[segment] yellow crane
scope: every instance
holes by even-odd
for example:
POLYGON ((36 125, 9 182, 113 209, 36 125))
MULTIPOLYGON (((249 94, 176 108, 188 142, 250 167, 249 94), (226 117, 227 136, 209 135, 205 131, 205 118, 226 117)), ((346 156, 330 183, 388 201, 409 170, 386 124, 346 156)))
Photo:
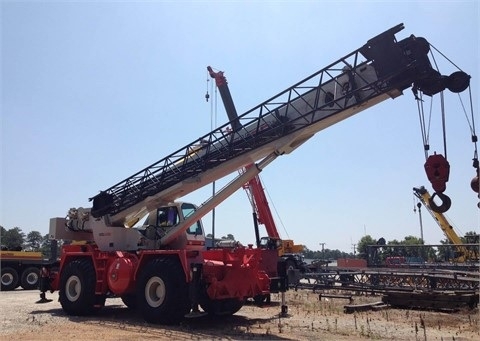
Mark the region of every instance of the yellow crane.
MULTIPOLYGON (((432 198, 430 194, 427 189, 423 186, 417 188, 415 187, 413 188, 414 194, 420 201, 432 216, 444 233, 447 238, 451 244, 455 245, 456 251, 456 255, 455 259, 457 262, 474 261, 479 259, 479 246, 475 244, 474 248, 470 248, 463 242, 447 219, 444 214, 436 211, 431 208, 431 202, 432 198)), ((474 242, 478 245, 478 238, 474 242)))

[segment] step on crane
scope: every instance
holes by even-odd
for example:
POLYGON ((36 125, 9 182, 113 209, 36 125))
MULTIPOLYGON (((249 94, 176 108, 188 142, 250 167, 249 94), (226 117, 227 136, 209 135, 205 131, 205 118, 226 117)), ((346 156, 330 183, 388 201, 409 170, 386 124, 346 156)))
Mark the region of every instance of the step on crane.
MULTIPOLYGON (((369 40, 362 46, 239 116, 239 128, 226 130, 235 123, 228 122, 90 198, 92 205, 88 208, 71 208, 65 217, 50 218, 50 234, 53 239, 65 239, 58 268, 43 267, 41 293, 59 291, 59 300, 63 310, 70 315, 91 315, 104 306, 107 297, 121 297, 125 305, 140 312, 147 322, 170 324, 182 321, 186 317, 205 312, 214 315, 232 315, 240 309, 247 298, 285 291, 284 269, 277 270, 278 252, 246 246, 206 250, 202 217, 257 175, 279 156, 291 153, 318 132, 381 102, 402 95, 404 90, 414 87, 417 93, 432 96, 446 89, 459 93, 469 87, 470 76, 460 70, 446 77, 433 68, 428 56, 430 47, 426 39, 412 36, 399 40, 394 36, 405 27, 401 23, 369 40), (249 164, 254 165, 199 206, 176 200, 249 164), (144 224, 137 225, 145 217, 144 224)), ((282 300, 282 314, 286 313, 287 307, 282 300)))

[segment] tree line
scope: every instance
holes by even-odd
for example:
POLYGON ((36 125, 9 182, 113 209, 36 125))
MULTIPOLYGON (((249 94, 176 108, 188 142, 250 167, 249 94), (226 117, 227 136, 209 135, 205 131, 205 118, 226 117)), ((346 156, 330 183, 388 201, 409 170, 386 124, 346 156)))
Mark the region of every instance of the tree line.
POLYGON ((0 226, 0 232, 1 250, 19 251, 23 250, 28 251, 32 251, 41 252, 45 257, 49 257, 51 253, 51 241, 48 234, 42 236, 40 232, 36 231, 32 231, 26 234, 19 227, 15 227, 11 229, 6 229, 2 226, 0 226))
MULTIPOLYGON (((317 251, 311 250, 304 246, 304 250, 303 254, 306 259, 335 260, 341 258, 359 258, 371 261, 371 257, 376 257, 376 261, 382 262, 388 257, 406 257, 422 259, 426 261, 443 261, 449 259, 454 258, 454 251, 449 240, 446 238, 439 242, 440 247, 427 246, 421 247, 424 243, 423 239, 413 236, 407 236, 402 240, 394 239, 388 242, 384 238, 374 239, 371 235, 366 235, 355 244, 352 252, 346 252, 336 249, 334 250, 326 248, 317 251)), ((474 230, 466 233, 464 237, 460 237, 463 243, 467 244, 474 243, 479 244, 479 236, 474 230)))
MULTIPOLYGON (((446 247, 434 247, 426 245, 424 248, 410 246, 419 246, 424 244, 423 240, 414 236, 407 236, 402 240, 392 240, 387 242, 384 238, 375 239, 368 234, 359 240, 355 246, 354 251, 349 253, 336 249, 334 250, 326 248, 322 250, 313 251, 304 246, 303 256, 308 259, 313 259, 334 260, 340 258, 362 258, 370 261, 373 255, 377 260, 384 261, 386 257, 398 256, 407 257, 418 257, 426 260, 439 261, 451 258, 452 249, 449 245, 452 243, 447 239, 441 240, 440 244, 446 247)), ((40 232, 36 231, 32 231, 26 234, 18 227, 7 230, 2 226, 0 226, 0 238, 2 250, 20 251, 21 250, 42 252, 44 256, 48 257, 51 252, 51 241, 48 234, 42 236, 40 232)), ((463 243, 478 243, 478 233, 471 231, 466 233, 464 237, 461 237, 463 243)), ((229 234, 226 236, 222 236, 222 239, 235 239, 233 235, 229 234)), ((206 237, 212 237, 211 234, 206 237)))
MULTIPOLYGON (((358 257, 369 261, 383 263, 387 257, 402 257, 414 259, 421 261, 440 262, 450 260, 455 258, 455 249, 450 241, 446 238, 440 241, 438 246, 424 245, 424 241, 420 238, 410 235, 399 241, 395 239, 387 242, 384 238, 374 239, 369 234, 360 239, 357 245, 358 257)), ((479 235, 473 231, 468 231, 461 239, 462 243, 467 244, 473 243, 478 244, 479 240, 479 235)))

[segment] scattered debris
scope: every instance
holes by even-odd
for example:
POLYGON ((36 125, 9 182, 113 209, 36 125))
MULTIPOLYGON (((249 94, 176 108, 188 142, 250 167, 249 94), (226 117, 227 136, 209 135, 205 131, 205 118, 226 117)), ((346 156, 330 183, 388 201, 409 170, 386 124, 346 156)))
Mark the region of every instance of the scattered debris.
POLYGON ((350 302, 351 303, 353 302, 353 298, 352 295, 346 295, 336 294, 332 294, 320 293, 319 296, 319 300, 321 300, 323 298, 333 298, 344 299, 348 299, 350 302))
POLYGON ((352 313, 360 311, 366 311, 371 310, 376 306, 384 306, 385 304, 384 302, 380 301, 379 302, 375 302, 371 303, 354 305, 345 305, 344 308, 344 312, 347 313, 352 313))

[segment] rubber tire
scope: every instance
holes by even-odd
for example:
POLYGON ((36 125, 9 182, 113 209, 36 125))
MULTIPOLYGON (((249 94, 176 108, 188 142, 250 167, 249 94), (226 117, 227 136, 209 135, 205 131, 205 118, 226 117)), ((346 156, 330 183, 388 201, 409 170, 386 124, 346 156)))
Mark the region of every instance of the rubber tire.
POLYGON ((217 316, 230 316, 234 314, 240 310, 243 306, 245 302, 244 300, 232 298, 228 299, 212 300, 208 298, 203 298, 200 303, 201 308, 210 315, 217 316))
POLYGON ((182 267, 177 259, 164 257, 155 259, 146 264, 141 273, 137 282, 137 288, 138 310, 141 311, 143 317, 147 322, 165 324, 169 325, 173 324, 177 324, 182 321, 191 308, 188 292, 188 286, 185 279, 185 274, 182 267), (152 300, 158 300, 158 305, 152 305, 152 300), (159 291, 164 296, 163 299, 157 296, 159 291), (163 293, 161 292, 163 287, 163 293))
POLYGON ((22 272, 21 279, 20 284, 21 282, 21 287, 25 290, 29 290, 38 289, 39 285, 40 274, 40 270, 38 268, 34 267, 29 267, 22 272))
POLYGON ((265 303, 270 300, 270 299, 269 295, 257 295, 253 297, 253 299, 256 305, 261 307, 265 303))
POLYGON ((1 291, 9 291, 13 290, 18 286, 19 282, 19 277, 17 271, 13 268, 9 267, 5 267, 0 269, 1 275, 1 285, 0 287, 1 291), (9 281, 4 283, 4 282, 7 278, 9 281), (5 278, 3 277, 6 276, 5 278))
POLYGON ((127 294, 122 296, 121 297, 121 298, 123 302, 127 307, 128 308, 134 310, 137 308, 138 303, 137 296, 134 294, 127 294))
POLYGON ((285 259, 287 273, 290 268, 295 269, 297 268, 296 263, 293 259, 286 258, 286 261, 285 259))
POLYGON ((89 315, 97 311, 96 307, 102 303, 102 299, 99 299, 95 294, 96 275, 94 267, 90 259, 82 258, 71 261, 71 262, 66 265, 60 275, 60 280, 59 301, 64 311, 69 315, 73 315, 80 316, 89 315))

